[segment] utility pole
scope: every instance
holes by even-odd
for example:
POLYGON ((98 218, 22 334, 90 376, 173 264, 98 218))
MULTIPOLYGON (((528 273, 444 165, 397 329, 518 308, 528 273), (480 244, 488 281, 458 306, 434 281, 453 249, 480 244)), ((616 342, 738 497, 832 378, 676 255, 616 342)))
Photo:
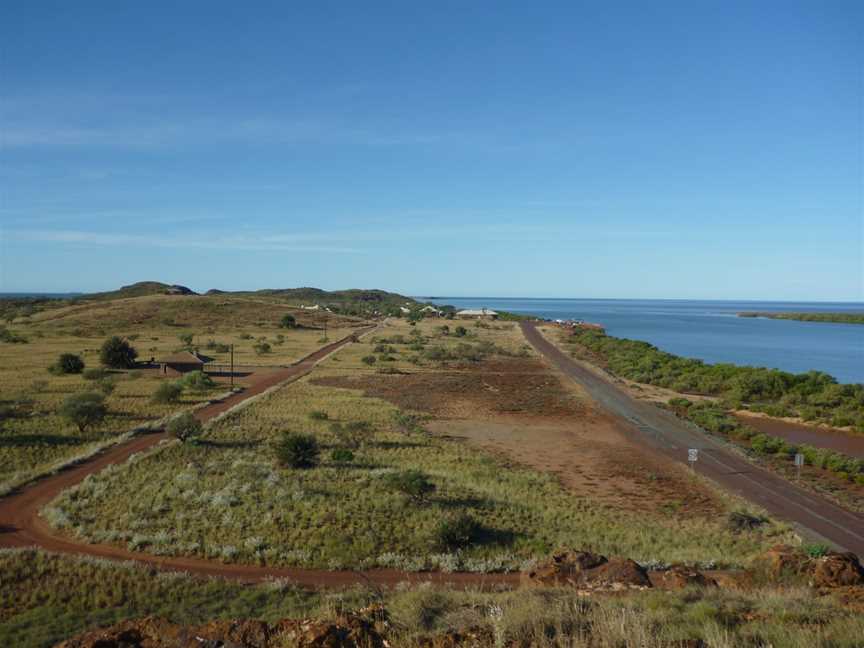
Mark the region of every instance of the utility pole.
POLYGON ((234 388, 234 344, 231 344, 230 349, 230 383, 232 392, 234 388))

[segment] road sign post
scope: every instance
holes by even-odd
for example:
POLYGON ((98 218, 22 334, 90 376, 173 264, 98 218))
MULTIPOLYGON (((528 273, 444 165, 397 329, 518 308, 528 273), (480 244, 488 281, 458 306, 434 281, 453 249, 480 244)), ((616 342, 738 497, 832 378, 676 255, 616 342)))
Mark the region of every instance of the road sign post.
POLYGON ((794 461, 796 468, 796 479, 800 482, 801 468, 804 464, 804 455, 800 453, 796 453, 794 461))
POLYGON ((695 465, 698 460, 698 456, 699 450, 694 448, 690 448, 692 449, 688 449, 688 463, 692 471, 695 469, 695 465))

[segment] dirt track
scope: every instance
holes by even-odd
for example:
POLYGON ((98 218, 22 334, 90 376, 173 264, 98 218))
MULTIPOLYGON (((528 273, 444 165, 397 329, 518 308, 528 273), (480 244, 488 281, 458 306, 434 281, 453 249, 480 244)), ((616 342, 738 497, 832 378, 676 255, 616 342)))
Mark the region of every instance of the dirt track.
POLYGON ((526 339, 543 355, 568 376, 580 383, 597 403, 610 413, 618 417, 634 437, 677 461, 686 462, 689 448, 700 450, 696 470, 724 487, 761 506, 772 514, 796 525, 806 535, 823 539, 840 548, 864 555, 864 516, 846 510, 819 496, 801 489, 784 479, 759 468, 727 449, 707 435, 656 406, 635 400, 615 385, 566 355, 544 337, 532 322, 522 322, 521 326, 526 339))
MULTIPOLYGON (((225 577, 250 582, 282 577, 304 586, 341 586, 366 583, 391 586, 404 581, 428 581, 461 585, 513 585, 518 582, 518 575, 493 575, 426 573, 410 573, 393 570, 353 571, 335 571, 228 564, 192 558, 155 556, 108 545, 88 544, 64 537, 51 528, 37 513, 64 490, 112 464, 124 462, 133 454, 148 449, 167 438, 164 432, 141 435, 103 451, 90 459, 30 485, 0 500, 0 547, 38 547, 49 551, 121 560, 130 560, 167 570, 186 571, 200 575, 225 577)), ((198 410, 194 415, 203 422, 209 420, 249 398, 279 384, 296 380, 310 372, 321 360, 351 341, 350 336, 319 349, 288 368, 263 375, 257 380, 252 376, 252 384, 244 391, 198 410)), ((371 327, 357 332, 363 334, 372 331, 371 327)))

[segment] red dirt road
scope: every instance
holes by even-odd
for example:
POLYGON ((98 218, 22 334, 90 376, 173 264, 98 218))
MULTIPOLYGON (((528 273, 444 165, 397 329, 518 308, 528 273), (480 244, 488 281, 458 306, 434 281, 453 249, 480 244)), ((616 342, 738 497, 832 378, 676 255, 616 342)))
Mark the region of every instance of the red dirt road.
MULTIPOLYGON (((124 443, 113 446, 88 460, 26 486, 0 500, 0 547, 37 547, 48 551, 136 562, 166 570, 191 572, 198 575, 224 577, 251 583, 279 577, 304 586, 344 586, 358 584, 393 586, 401 582, 415 582, 426 581, 457 586, 512 586, 518 583, 518 575, 491 575, 400 572, 396 570, 342 571, 266 567, 250 565, 226 564, 193 558, 156 556, 109 545, 88 544, 62 536, 48 525, 37 513, 62 492, 110 465, 124 462, 132 455, 152 447, 167 438, 164 432, 139 435, 124 443)), ((351 341, 350 336, 319 349, 288 368, 263 375, 258 381, 252 376, 252 384, 244 391, 198 410, 194 415, 201 421, 207 421, 249 398, 279 384, 294 381, 307 374, 322 360, 351 341)), ((374 326, 357 331, 360 335, 373 331, 374 326)))
POLYGON ((720 485, 762 507, 770 513, 795 525, 806 535, 825 540, 842 549, 864 556, 864 516, 844 509, 813 493, 803 490, 784 479, 759 468, 699 430, 656 406, 634 399, 613 383, 603 378, 566 354, 544 337, 533 322, 521 322, 523 333, 532 346, 568 376, 582 385, 599 406, 618 418, 633 437, 679 462, 686 462, 689 448, 699 449, 699 457, 695 469, 720 485))

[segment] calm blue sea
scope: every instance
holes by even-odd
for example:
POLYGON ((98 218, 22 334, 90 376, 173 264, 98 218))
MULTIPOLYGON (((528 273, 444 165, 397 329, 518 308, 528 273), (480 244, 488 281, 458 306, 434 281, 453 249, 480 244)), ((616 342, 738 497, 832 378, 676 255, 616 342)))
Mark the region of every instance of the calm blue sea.
POLYGON ((578 318, 602 324, 610 335, 647 341, 668 352, 709 362, 731 362, 736 364, 771 367, 793 372, 801 372, 814 369, 829 373, 842 382, 864 382, 864 325, 803 322, 757 318, 738 318, 735 313, 743 311, 790 312, 820 311, 825 312, 864 312, 864 303, 758 302, 667 300, 457 298, 440 297, 431 301, 463 308, 487 307, 555 319, 578 318))

